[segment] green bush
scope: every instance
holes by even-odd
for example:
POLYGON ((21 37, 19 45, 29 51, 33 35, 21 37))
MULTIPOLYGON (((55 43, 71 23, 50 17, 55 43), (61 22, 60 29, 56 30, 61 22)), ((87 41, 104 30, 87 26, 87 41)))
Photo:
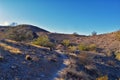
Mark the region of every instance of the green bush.
POLYGON ((79 44, 78 46, 78 50, 85 51, 96 51, 96 47, 97 48, 95 44, 86 45, 84 44, 79 44))
POLYGON ((65 47, 68 47, 70 45, 70 41, 68 40, 63 40, 62 43, 65 47))
POLYGON ((47 35, 42 35, 44 36, 41 36, 36 39, 32 42, 33 44, 41 46, 48 47, 51 49, 49 50, 53 50, 55 48, 55 44, 51 42, 50 41, 47 35))
POLYGON ((31 43, 33 43, 33 44, 42 46, 47 47, 51 44, 49 39, 47 35, 44 35, 39 37, 31 43))
POLYGON ((70 46, 68 47, 70 52, 74 52, 76 50, 76 46, 70 46))
POLYGON ((86 51, 87 50, 87 46, 83 44, 79 44, 78 46, 78 50, 82 51, 86 51))
POLYGON ((97 48, 95 44, 91 44, 88 46, 88 50, 91 51, 96 51, 96 47, 97 48))

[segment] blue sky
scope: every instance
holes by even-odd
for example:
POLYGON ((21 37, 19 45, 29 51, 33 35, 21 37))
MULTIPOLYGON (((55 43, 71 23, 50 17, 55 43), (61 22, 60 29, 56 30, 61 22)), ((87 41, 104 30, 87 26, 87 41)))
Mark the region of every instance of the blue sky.
POLYGON ((83 34, 91 34, 92 31, 96 31, 98 33, 105 33, 115 31, 119 29, 120 29, 120 0, 0 0, 0 24, 7 24, 12 22, 16 22, 19 24, 29 24, 36 25, 42 28, 52 32, 69 33, 78 32, 76 33, 83 34))

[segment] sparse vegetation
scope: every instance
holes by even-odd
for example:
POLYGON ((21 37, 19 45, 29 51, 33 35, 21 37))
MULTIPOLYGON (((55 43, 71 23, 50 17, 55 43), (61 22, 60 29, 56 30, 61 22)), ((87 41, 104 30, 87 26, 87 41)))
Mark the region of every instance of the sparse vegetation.
POLYGON ((78 46, 78 50, 83 51, 96 51, 96 47, 97 48, 95 44, 86 45, 84 44, 79 44, 78 46))
POLYGON ((51 42, 50 41, 47 35, 42 35, 44 36, 41 36, 34 40, 32 43, 36 45, 47 47, 54 47, 54 44, 51 42))
POLYGON ((76 46, 69 46, 68 48, 70 52, 75 52, 77 48, 76 46))
MULTIPOLYGON (((35 79, 38 79, 49 80, 48 78, 52 76, 57 72, 61 72, 63 75, 58 77, 58 80, 62 79, 71 80, 108 80, 108 75, 111 80, 117 79, 116 80, 120 77, 120 70, 119 72, 120 66, 119 67, 120 62, 119 41, 120 33, 115 34, 113 33, 97 35, 94 31, 93 36, 81 36, 83 35, 76 36, 79 34, 75 33, 71 35, 55 33, 51 33, 37 32, 32 28, 34 30, 27 29, 23 27, 15 29, 12 26, 12 29, 8 28, 8 32, 11 34, 6 33, 7 29, 0 29, 0 31, 2 31, 0 35, 4 37, 4 31, 9 38, 6 39, 6 37, 2 38, 0 36, 0 55, 1 53, 0 60, 1 71, 0 75, 1 76, 5 76, 2 74, 8 70, 4 70, 7 69, 11 72, 8 73, 11 77, 11 73, 14 74, 13 71, 15 71, 15 74, 18 75, 22 76, 28 72, 28 76, 30 76, 35 79), (47 75, 48 79, 42 79, 47 77, 46 76, 45 74, 49 74, 47 75), (58 70, 63 66, 65 67, 61 69, 63 70, 58 70), (13 55, 15 54, 21 54, 19 55, 13 55), (35 74, 32 77, 31 74, 35 74), (52 71, 53 72, 55 73, 53 75, 52 71), (13 32, 15 33, 17 34, 13 34, 13 32), (6 68, 3 67, 6 66, 6 68), (37 34, 38 36, 35 35, 37 34), (21 68, 22 70, 19 69, 21 68)), ((2 78, 6 80, 10 77, 8 75, 8 78, 2 78)), ((21 79, 26 80, 26 75, 25 78, 21 78, 21 79)), ((0 78, 0 80, 3 79, 0 77, 0 78)))
POLYGON ((19 27, 17 29, 16 27, 12 29, 8 29, 8 33, 10 34, 6 34, 8 38, 12 39, 13 40, 20 41, 31 40, 37 35, 35 33, 29 30, 27 30, 23 28, 23 29, 19 27))
POLYGON ((96 47, 97 48, 95 44, 91 44, 88 46, 88 50, 91 51, 96 51, 96 47))
POLYGON ((78 50, 82 51, 86 51, 87 50, 87 46, 83 44, 79 44, 78 46, 78 50))
POLYGON ((63 40, 62 43, 65 47, 66 48, 70 45, 70 41, 68 40, 63 40))

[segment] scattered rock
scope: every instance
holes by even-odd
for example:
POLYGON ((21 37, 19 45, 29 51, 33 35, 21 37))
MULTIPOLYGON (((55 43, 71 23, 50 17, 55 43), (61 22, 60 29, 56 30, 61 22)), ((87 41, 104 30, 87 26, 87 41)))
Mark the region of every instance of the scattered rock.
POLYGON ((39 57, 35 56, 32 56, 32 60, 35 61, 39 61, 39 57))
POLYGON ((46 76, 43 74, 39 76, 44 77, 46 76))
POLYGON ((16 69, 17 67, 18 66, 13 66, 15 65, 11 66, 12 69, 16 69))
POLYGON ((31 56, 30 55, 26 55, 25 59, 28 60, 32 60, 31 56))
POLYGON ((57 62, 57 60, 58 59, 54 58, 50 60, 53 62, 57 62))
POLYGON ((0 55, 0 60, 1 62, 4 58, 4 57, 0 55))

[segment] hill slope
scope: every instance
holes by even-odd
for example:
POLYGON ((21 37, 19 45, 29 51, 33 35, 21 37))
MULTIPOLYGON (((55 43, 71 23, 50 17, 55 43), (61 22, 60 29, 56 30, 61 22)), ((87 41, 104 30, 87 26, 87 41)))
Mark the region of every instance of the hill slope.
POLYGON ((52 33, 46 30, 30 25, 19 25, 14 27, 6 26, 1 26, 0 29, 0 67, 0 80, 4 79, 7 80, 17 80, 15 79, 22 80, 27 80, 25 79, 34 80, 32 79, 39 80, 54 80, 52 79, 59 80, 100 80, 98 79, 105 80, 119 80, 120 78, 120 31, 105 34, 90 36, 71 34, 66 34, 52 33), (43 35, 47 35, 48 39, 54 44, 54 47, 52 51, 48 45, 48 47, 44 47, 39 45, 33 45, 31 42, 38 37, 43 35), (69 41, 67 46, 61 42, 65 40, 69 41))

